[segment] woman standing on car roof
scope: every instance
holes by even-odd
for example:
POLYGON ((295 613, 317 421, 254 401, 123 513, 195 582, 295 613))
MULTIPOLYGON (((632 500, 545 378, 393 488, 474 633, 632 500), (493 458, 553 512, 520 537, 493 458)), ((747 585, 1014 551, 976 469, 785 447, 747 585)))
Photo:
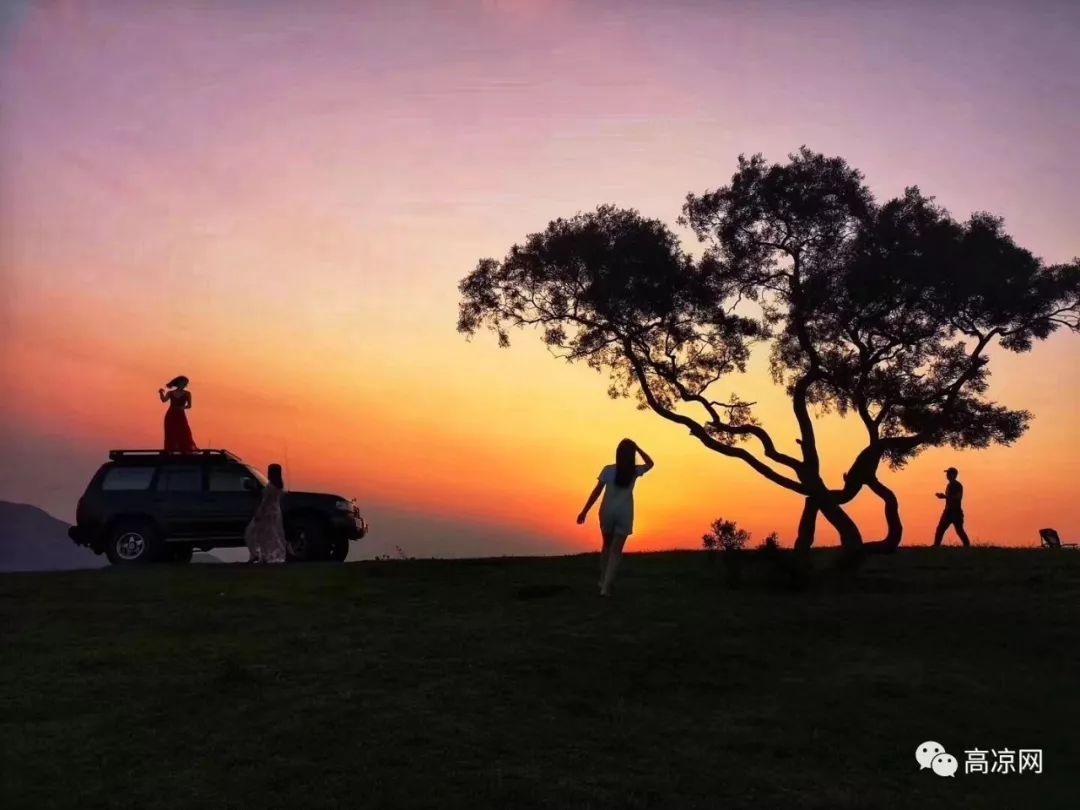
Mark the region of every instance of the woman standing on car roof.
POLYGON ((164 422, 164 451, 169 452, 191 453, 198 449, 194 442, 191 430, 186 417, 186 410, 192 407, 192 395, 187 389, 189 382, 187 377, 181 375, 168 382, 165 388, 159 389, 159 396, 162 402, 168 402, 169 406, 166 412, 164 422))

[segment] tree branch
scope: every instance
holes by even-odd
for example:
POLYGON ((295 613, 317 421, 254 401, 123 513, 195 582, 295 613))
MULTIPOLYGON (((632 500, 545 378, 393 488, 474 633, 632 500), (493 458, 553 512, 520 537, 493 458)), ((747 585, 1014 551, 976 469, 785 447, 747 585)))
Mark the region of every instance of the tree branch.
POLYGON ((820 357, 809 336, 804 313, 800 279, 801 265, 799 253, 795 251, 792 255, 791 295, 792 299, 791 304, 790 320, 800 347, 809 360, 809 371, 795 383, 792 393, 793 409, 800 429, 801 443, 805 464, 817 471, 819 464, 819 459, 813 425, 807 405, 807 398, 810 387, 820 379, 822 365, 820 357))
MULTIPOLYGON (((664 374, 656 363, 650 357, 647 361, 652 370, 675 388, 684 402, 696 402, 704 407, 716 429, 733 436, 748 435, 755 437, 760 441, 767 458, 784 465, 797 472, 803 467, 802 462, 791 456, 778 451, 773 440, 766 430, 756 425, 732 425, 723 421, 715 409, 716 405, 732 408, 739 405, 714 403, 701 394, 691 392, 678 378, 677 372, 673 369, 670 376, 664 374)), ((639 375, 639 381, 644 387, 646 383, 639 375)), ((626 345, 632 347, 632 343, 628 340, 626 345)), ((644 354, 648 359, 648 352, 646 348, 644 354)), ((624 347, 624 351, 633 351, 624 347)))
POLYGON ((805 495, 805 488, 797 481, 783 476, 742 448, 732 447, 718 441, 708 434, 704 427, 692 418, 675 412, 661 403, 650 388, 646 371, 641 362, 634 352, 631 342, 628 338, 624 343, 623 348, 626 359, 630 363, 647 403, 652 410, 664 418, 687 428, 692 435, 708 448, 724 455, 742 460, 760 474, 775 483, 794 492, 805 495))

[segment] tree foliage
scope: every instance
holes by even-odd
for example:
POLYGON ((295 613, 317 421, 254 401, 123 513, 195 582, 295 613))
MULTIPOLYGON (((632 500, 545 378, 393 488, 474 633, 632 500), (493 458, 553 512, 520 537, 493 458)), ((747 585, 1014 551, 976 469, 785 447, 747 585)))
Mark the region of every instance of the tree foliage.
POLYGON ((751 537, 750 532, 737 526, 736 522, 717 517, 712 523, 708 532, 702 536, 702 546, 707 550, 738 551, 744 549, 751 537))

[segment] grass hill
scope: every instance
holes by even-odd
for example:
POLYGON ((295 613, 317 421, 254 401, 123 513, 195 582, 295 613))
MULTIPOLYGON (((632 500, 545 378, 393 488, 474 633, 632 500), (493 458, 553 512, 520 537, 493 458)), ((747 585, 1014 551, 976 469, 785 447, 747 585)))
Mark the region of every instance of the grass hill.
MULTIPOLYGON (((612 600, 597 598, 593 557, 435 561, 383 561, 260 568, 231 565, 0 575, 0 737, 5 743, 2 792, 5 808, 531 808, 1075 808, 1080 716, 1080 554, 1064 550, 914 549, 871 561, 853 577, 825 577, 801 593, 773 589, 754 576, 738 591, 725 586, 722 566, 697 553, 629 555, 612 600), (1043 774, 964 774, 965 749, 1043 748, 1043 774), (914 749, 927 739, 939 742, 962 763, 954 779, 918 770, 914 749)), ((818 568, 826 567, 830 552, 816 552, 818 568)))

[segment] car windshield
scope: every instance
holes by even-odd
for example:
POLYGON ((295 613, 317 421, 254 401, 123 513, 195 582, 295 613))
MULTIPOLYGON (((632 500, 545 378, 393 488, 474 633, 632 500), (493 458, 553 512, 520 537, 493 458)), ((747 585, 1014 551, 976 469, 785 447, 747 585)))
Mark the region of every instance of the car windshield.
POLYGON ((246 468, 257 481, 264 487, 268 485, 268 480, 264 474, 249 465, 245 465, 246 468))

